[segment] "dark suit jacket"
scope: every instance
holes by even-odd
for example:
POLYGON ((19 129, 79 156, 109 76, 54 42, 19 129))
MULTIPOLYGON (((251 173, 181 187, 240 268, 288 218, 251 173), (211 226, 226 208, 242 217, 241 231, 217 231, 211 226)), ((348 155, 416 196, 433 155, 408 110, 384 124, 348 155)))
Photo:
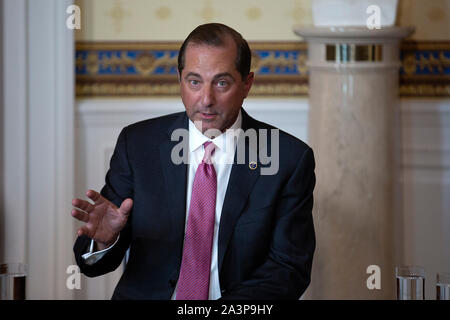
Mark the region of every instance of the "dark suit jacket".
MULTIPOLYGON (((312 213, 315 180, 313 151, 302 141, 280 130, 279 139, 279 169, 276 175, 261 175, 260 170, 263 165, 258 157, 258 166, 254 171, 249 168, 248 157, 245 164, 233 164, 222 210, 219 230, 218 249, 219 278, 223 299, 298 299, 309 284, 315 241, 312 213)), ((172 131, 178 128, 188 128, 188 116, 182 112, 136 123, 123 129, 118 139, 106 178, 106 184, 100 193, 118 206, 128 197, 134 200, 132 212, 117 244, 99 261, 91 266, 86 265, 80 256, 88 251, 90 239, 85 236, 79 237, 74 246, 75 257, 82 273, 90 277, 101 275, 113 271, 121 264, 126 250, 130 247, 129 259, 124 272, 113 294, 113 299, 170 299, 179 275, 183 248, 186 206, 187 164, 174 164, 171 160, 171 150, 180 141, 171 141, 172 131)), ((270 125, 254 120, 243 110, 242 129, 274 129, 270 125)), ((266 149, 271 150, 271 140, 266 149)))

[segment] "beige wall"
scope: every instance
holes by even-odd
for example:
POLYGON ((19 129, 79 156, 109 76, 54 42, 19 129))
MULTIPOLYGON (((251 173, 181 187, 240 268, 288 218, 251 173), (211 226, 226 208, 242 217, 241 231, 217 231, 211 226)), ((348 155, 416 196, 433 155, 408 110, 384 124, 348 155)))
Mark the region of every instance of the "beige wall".
MULTIPOLYGON (((307 26, 313 23, 311 6, 312 0, 206 0, 75 0, 81 8, 82 18, 82 29, 76 32, 76 40, 101 41, 182 41, 194 27, 200 24, 213 21, 225 23, 238 30, 250 41, 294 41, 299 39, 292 31, 293 25, 302 25, 307 26)), ((450 40, 450 0, 400 0, 397 24, 403 26, 415 25, 417 29, 413 38, 420 40, 450 40)))
POLYGON ((80 5, 82 14, 82 31, 77 33, 77 40, 105 40, 114 41, 133 40, 156 41, 179 41, 184 39, 190 31, 200 24, 213 21, 225 23, 238 30, 249 40, 298 40, 292 31, 292 26, 296 24, 312 24, 310 0, 283 0, 279 1, 267 0, 230 0, 226 1, 218 0, 126 0, 79 0, 75 2, 80 5))
POLYGON ((82 30, 77 32, 77 40, 103 40, 114 41, 133 40, 156 41, 182 41, 190 31, 200 24, 214 21, 224 23, 238 30, 249 40, 299 40, 292 32, 292 26, 296 24, 312 25, 310 0, 230 0, 226 1, 220 0, 126 0, 79 0, 75 2, 81 7, 82 15, 82 30))
POLYGON ((412 38, 419 40, 450 40, 450 0, 399 0, 399 9, 398 13, 397 24, 403 26, 416 26, 416 31, 412 38))

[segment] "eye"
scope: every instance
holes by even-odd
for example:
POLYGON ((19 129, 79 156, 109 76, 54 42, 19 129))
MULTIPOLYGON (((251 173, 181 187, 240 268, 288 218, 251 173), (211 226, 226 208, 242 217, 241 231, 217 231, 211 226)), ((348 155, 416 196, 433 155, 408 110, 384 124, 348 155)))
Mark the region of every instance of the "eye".
POLYGON ((220 87, 226 87, 228 84, 228 82, 224 80, 220 80, 217 82, 217 86, 220 87))
POLYGON ((199 81, 194 79, 193 80, 189 80, 189 83, 193 86, 198 86, 199 85, 199 81))

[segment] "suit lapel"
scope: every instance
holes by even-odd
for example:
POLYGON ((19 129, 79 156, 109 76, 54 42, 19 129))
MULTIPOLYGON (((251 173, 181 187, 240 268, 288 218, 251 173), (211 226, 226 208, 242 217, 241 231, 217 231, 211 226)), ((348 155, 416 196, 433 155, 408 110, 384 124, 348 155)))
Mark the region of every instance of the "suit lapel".
MULTIPOLYGON (((246 205, 249 195, 254 185, 260 174, 260 169, 261 165, 257 156, 257 167, 255 170, 251 170, 249 166, 250 161, 248 155, 249 152, 257 152, 253 154, 258 155, 258 150, 253 150, 251 145, 250 147, 247 138, 245 144, 246 153, 245 164, 237 164, 237 152, 236 152, 226 192, 222 210, 219 229, 218 250, 218 259, 219 273, 220 275, 224 257, 236 223, 246 205)), ((251 119, 246 112, 242 109, 242 114, 243 118, 242 125, 244 132, 252 127, 251 119)))
MULTIPOLYGON (((172 132, 176 129, 183 128, 188 129, 188 118, 185 112, 180 117, 175 120, 173 124, 169 129, 167 133, 168 137, 167 141, 160 146, 160 157, 164 175, 167 199, 169 204, 171 218, 173 227, 173 231, 175 235, 175 239, 184 238, 185 217, 186 209, 186 197, 187 175, 187 163, 175 164, 171 158, 172 151, 176 145, 182 141, 171 141, 172 132)), ((188 137, 185 145, 189 147, 188 137)), ((185 148, 184 152, 189 152, 189 150, 185 148)))

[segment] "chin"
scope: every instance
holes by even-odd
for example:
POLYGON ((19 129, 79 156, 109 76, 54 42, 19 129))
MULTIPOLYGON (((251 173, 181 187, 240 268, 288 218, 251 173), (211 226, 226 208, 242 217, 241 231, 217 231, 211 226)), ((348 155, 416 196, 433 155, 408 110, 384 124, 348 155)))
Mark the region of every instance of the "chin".
POLYGON ((221 130, 218 128, 220 127, 212 124, 207 124, 206 126, 202 126, 202 132, 205 132, 207 130, 221 130))

